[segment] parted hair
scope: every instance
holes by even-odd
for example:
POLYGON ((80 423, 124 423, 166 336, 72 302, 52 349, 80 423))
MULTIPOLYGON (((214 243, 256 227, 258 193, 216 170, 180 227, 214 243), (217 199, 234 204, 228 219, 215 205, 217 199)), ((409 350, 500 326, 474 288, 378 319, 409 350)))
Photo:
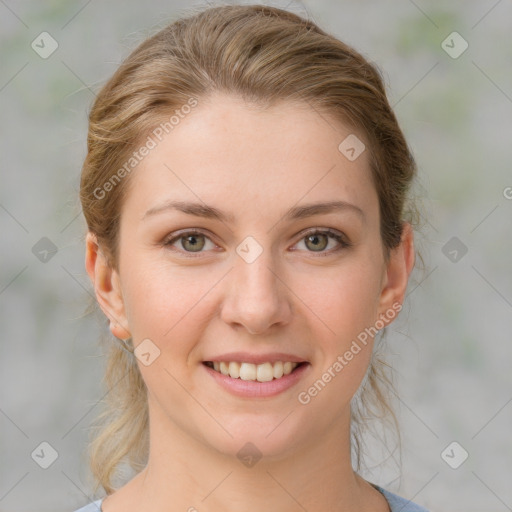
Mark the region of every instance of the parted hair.
MULTIPOLYGON (((87 151, 81 174, 80 199, 89 231, 95 235, 112 268, 117 268, 120 212, 130 179, 129 173, 98 200, 98 192, 124 164, 152 131, 193 98, 199 101, 216 92, 234 95, 264 107, 288 100, 307 103, 319 113, 347 125, 364 140, 369 156, 372 180, 378 194, 382 245, 386 255, 400 243, 404 220, 413 223, 414 210, 408 191, 417 171, 414 159, 387 98, 383 79, 377 67, 351 47, 321 29, 312 21, 282 9, 261 5, 220 5, 190 11, 142 42, 122 63, 98 93, 89 115, 87 151)), ((147 390, 133 354, 109 338, 104 383, 106 390, 102 411, 93 427, 89 447, 89 463, 97 490, 101 485, 108 495, 117 490, 114 482, 125 463, 138 473, 146 465, 149 453, 147 390)), ((389 366, 378 350, 374 350, 366 376, 351 404, 351 433, 354 467, 360 471, 364 432, 375 419, 391 427, 400 445, 399 429, 392 405, 393 378, 389 366)))

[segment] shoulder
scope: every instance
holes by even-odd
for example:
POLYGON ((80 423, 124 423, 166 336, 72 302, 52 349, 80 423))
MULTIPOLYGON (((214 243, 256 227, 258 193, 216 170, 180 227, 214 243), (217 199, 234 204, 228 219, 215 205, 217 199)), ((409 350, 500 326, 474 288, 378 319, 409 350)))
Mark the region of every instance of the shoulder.
POLYGON ((384 495, 389 504, 391 512, 428 512, 428 510, 421 506, 413 502, 391 492, 375 484, 370 484, 374 487, 384 495))
MULTIPOLYGON (((370 484, 384 495, 390 506, 391 512, 428 512, 428 510, 421 506, 413 502, 391 492, 375 484, 370 484)), ((101 512, 101 506, 102 500, 100 499, 89 504, 75 511, 76 512, 101 512)))
POLYGON ((85 506, 81 508, 76 510, 75 512, 101 512, 101 507, 102 499, 99 499, 99 500, 92 502, 85 506))

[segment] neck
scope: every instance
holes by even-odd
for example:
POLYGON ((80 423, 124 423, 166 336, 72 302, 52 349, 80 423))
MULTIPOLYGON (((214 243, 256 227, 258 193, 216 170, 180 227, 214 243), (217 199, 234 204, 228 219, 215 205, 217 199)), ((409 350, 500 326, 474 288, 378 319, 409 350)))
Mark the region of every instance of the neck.
POLYGON ((150 454, 146 468, 132 480, 132 504, 136 502, 139 510, 150 510, 154 512, 177 510, 193 512, 254 512, 258 511, 279 512, 306 510, 312 512, 323 510, 340 511, 362 511, 368 508, 368 484, 352 470, 350 455, 350 417, 346 420, 344 430, 337 429, 320 436, 310 444, 281 457, 263 457, 253 465, 245 465, 236 456, 221 454, 164 419, 150 407, 150 432, 150 454))

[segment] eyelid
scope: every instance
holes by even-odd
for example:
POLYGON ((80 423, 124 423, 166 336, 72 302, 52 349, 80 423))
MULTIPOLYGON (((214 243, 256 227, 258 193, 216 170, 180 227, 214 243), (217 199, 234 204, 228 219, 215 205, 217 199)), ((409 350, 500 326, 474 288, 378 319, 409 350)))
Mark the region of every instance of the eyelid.
POLYGON ((346 235, 342 232, 331 228, 326 228, 317 227, 313 228, 309 228, 299 234, 301 239, 311 234, 315 234, 317 233, 330 235, 334 237, 339 237, 343 239, 347 244, 348 242, 346 235))
MULTIPOLYGON (((190 235, 202 235, 212 243, 217 246, 217 244, 213 241, 211 236, 199 228, 190 228, 174 232, 163 239, 162 244, 167 247, 180 240, 180 239, 190 235)), ((176 252, 187 255, 187 257, 196 257, 206 253, 208 251, 201 251, 196 253, 192 252, 188 252, 181 249, 175 249, 175 253, 176 252)))
POLYGON ((322 251, 315 253, 315 251, 306 251, 312 254, 316 254, 318 256, 327 256, 338 252, 341 250, 349 248, 353 245, 348 238, 343 232, 330 228, 314 227, 316 228, 310 228, 300 234, 300 239, 296 242, 298 243, 308 236, 315 234, 322 234, 327 235, 334 239, 338 242, 339 246, 335 248, 328 251, 322 251))
MULTIPOLYGON (((320 251, 316 254, 315 251, 305 251, 314 255, 325 256, 338 252, 338 251, 352 246, 352 244, 344 233, 330 228, 313 227, 301 232, 294 246, 296 245, 309 235, 318 234, 322 234, 327 235, 334 239, 338 242, 339 246, 328 251, 320 251)), ((214 245, 218 245, 212 240, 211 235, 199 228, 189 228, 174 233, 164 238, 163 243, 164 246, 170 246, 175 242, 188 235, 201 235, 212 242, 214 245)), ((208 251, 191 252, 185 251, 181 249, 177 249, 177 252, 188 255, 186 257, 198 257, 208 251)))

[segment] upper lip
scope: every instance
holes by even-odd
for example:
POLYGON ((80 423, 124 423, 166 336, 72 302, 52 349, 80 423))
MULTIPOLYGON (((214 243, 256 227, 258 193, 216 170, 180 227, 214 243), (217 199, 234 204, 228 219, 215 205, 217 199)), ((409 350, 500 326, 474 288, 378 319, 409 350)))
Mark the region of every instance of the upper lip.
POLYGON ((277 352, 262 354, 258 354, 242 352, 232 352, 205 359, 205 361, 218 362, 238 362, 240 363, 245 362, 255 364, 262 364, 267 362, 274 363, 279 361, 286 362, 297 362, 295 363, 308 362, 303 358, 295 355, 283 353, 275 353, 277 352))

